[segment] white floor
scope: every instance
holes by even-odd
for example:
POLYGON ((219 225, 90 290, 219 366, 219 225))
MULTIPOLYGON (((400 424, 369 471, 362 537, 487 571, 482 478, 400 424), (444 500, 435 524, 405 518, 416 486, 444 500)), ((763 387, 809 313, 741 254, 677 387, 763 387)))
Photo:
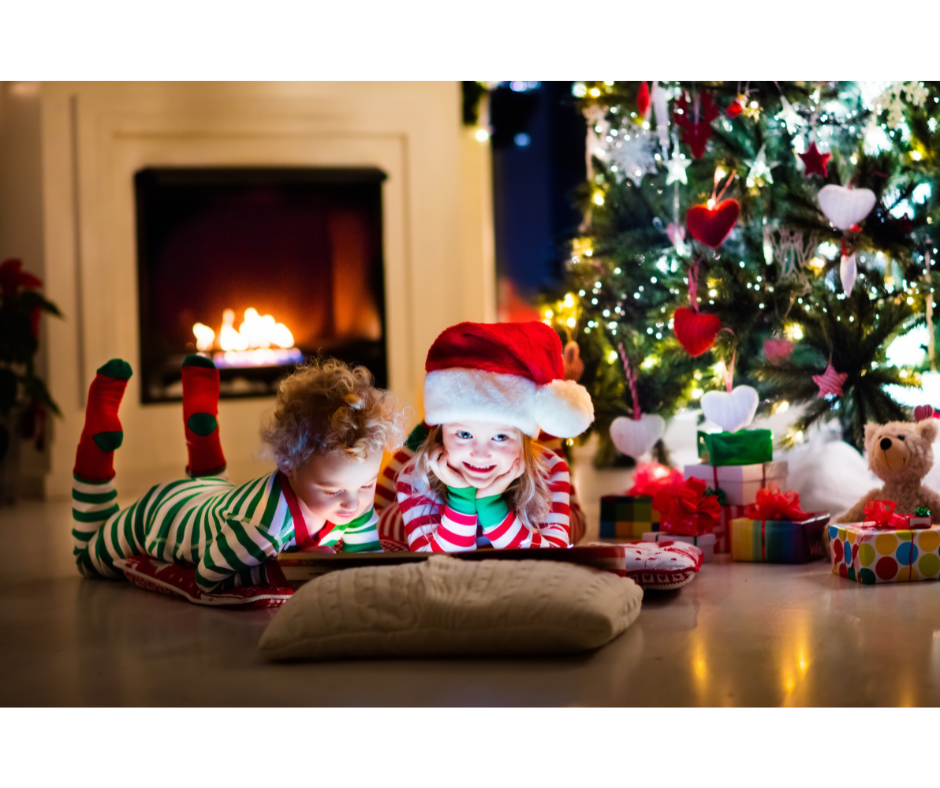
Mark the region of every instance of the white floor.
MULTIPOLYGON (((0 706, 116 706, 137 705, 358 706, 463 705, 499 706, 708 705, 940 705, 940 583, 863 586, 832 576, 823 561, 797 566, 734 564, 724 558, 706 566, 692 584, 677 592, 647 593, 639 620, 622 637, 594 653, 561 659, 407 660, 280 665, 264 664, 257 651, 258 638, 275 613, 207 610, 119 583, 80 579, 71 557, 69 503, 24 502, 0 512, 0 706)), ((593 527, 597 527, 599 494, 625 490, 629 472, 595 471, 581 462, 576 478, 593 527)))

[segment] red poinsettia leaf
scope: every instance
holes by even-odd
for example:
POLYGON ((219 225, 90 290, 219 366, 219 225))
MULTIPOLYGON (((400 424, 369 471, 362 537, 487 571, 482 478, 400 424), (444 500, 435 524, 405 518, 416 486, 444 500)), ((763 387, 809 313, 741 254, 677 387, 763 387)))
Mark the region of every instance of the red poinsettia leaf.
POLYGON ((0 291, 5 295, 15 295, 18 288, 21 272, 22 261, 18 259, 9 259, 0 264, 0 291))

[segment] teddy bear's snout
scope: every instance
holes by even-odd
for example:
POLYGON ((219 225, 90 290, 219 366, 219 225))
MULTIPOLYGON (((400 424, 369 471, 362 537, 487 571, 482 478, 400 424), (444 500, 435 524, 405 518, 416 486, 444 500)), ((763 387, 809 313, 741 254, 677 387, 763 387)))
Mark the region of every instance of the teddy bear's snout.
POLYGON ((876 462, 886 470, 892 470, 896 471, 906 467, 910 458, 910 453, 906 442, 900 438, 896 439, 889 436, 883 436, 879 438, 875 437, 874 446, 878 446, 877 458, 876 462))

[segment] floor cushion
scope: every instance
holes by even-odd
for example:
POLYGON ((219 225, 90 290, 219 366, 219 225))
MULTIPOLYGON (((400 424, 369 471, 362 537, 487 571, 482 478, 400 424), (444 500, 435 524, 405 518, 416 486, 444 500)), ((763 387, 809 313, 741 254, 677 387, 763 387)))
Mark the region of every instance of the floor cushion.
POLYGON ((270 660, 317 660, 356 657, 414 656, 545 655, 577 652, 597 648, 621 634, 639 615, 643 591, 631 580, 606 571, 556 561, 465 561, 437 554, 420 563, 364 567, 328 573, 303 585, 281 609, 261 637, 260 650, 270 660))

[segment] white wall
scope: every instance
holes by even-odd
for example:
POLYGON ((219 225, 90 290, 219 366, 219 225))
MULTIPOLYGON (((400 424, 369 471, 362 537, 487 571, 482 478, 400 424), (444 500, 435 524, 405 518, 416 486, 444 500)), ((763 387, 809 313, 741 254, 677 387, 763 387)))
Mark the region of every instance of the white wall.
MULTIPOLYGON (((45 281, 43 231, 40 84, 36 82, 0 82, 0 262, 10 258, 22 258, 24 269, 45 281)), ((21 454, 21 495, 41 495, 45 475, 49 466, 49 450, 39 451, 30 443, 23 446, 21 454)), ((44 315, 40 330, 40 347, 36 357, 36 368, 39 375, 47 380, 47 354, 48 320, 44 315)))

